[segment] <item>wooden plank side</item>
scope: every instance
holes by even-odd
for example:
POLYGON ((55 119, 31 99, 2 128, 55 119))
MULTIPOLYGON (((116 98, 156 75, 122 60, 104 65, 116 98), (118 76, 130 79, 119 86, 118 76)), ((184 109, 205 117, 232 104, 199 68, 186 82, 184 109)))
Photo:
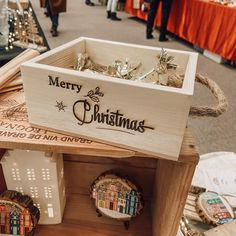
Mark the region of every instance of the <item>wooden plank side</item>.
MULTIPOLYGON (((160 53, 162 49, 158 47, 151 47, 131 44, 114 42, 103 40, 96 40, 89 38, 85 38, 86 42, 86 51, 91 58, 96 62, 105 65, 110 65, 116 60, 126 61, 128 57, 129 62, 133 63, 137 63, 142 62, 142 67, 137 71, 141 74, 147 73, 147 72, 156 67, 157 57, 160 53)), ((180 51, 170 49, 166 49, 168 52, 168 54, 174 57, 174 63, 178 64, 177 72, 182 74, 184 70, 185 71, 187 66, 189 62, 189 58, 194 54, 188 52, 184 52, 180 53, 180 51)), ((188 72, 187 75, 191 75, 191 72, 188 72)), ((190 80, 190 78, 187 79, 190 80)))
POLYGON ((157 161, 159 161, 155 158, 136 157, 118 158, 108 157, 96 156, 82 155, 68 154, 64 154, 63 157, 64 161, 70 161, 84 163, 91 163, 109 165, 117 165, 130 167, 145 168, 156 169, 157 161))
POLYGON ((83 53, 85 52, 85 48, 84 42, 80 42, 79 44, 69 47, 64 50, 59 54, 53 54, 48 57, 41 60, 37 63, 48 65, 55 66, 63 68, 67 68, 75 66, 77 62, 77 52, 79 51, 83 53))
POLYGON ((35 235, 43 235, 48 236, 55 235, 62 236, 67 235, 80 236, 84 235, 93 236, 113 236, 117 235, 142 236, 151 236, 150 204, 146 203, 144 210, 140 216, 138 216, 131 221, 129 230, 125 229, 122 222, 105 217, 97 217, 96 211, 92 201, 88 195, 73 194, 67 197, 67 203, 62 224, 49 226, 41 226, 37 227, 35 235))
MULTIPOLYGON (((0 193, 6 190, 7 189, 6 184, 4 177, 2 166, 0 163, 0 193)), ((0 161, 3 156, 5 152, 5 149, 0 149, 0 161)))
MULTIPOLYGON (((179 157, 178 162, 192 162, 196 164, 198 163, 199 159, 198 148, 196 145, 193 137, 192 134, 188 128, 186 128, 185 133, 182 144, 179 157)), ((137 152, 136 151, 135 156, 144 157, 149 157, 151 156, 141 153, 137 152)), ((160 159, 165 158, 162 154, 160 157, 160 159)), ((166 157, 167 159, 169 158, 167 157, 166 157)))
POLYGON ((135 167, 116 164, 108 164, 104 165, 104 163, 86 163, 66 161, 64 162, 65 180, 66 190, 68 194, 76 193, 85 194, 90 194, 90 187, 93 182, 98 176, 107 171, 113 170, 114 172, 119 174, 125 177, 126 176, 130 178, 133 182, 138 184, 142 188, 143 194, 146 198, 151 198, 153 190, 153 186, 155 174, 155 169, 145 168, 139 168, 135 167))
POLYGON ((193 174, 195 170, 196 164, 175 162, 164 160, 159 160, 157 166, 155 188, 153 198, 152 216, 153 232, 153 236, 165 235, 172 236, 176 236, 180 220, 182 216, 183 211, 189 188, 191 184, 193 174))

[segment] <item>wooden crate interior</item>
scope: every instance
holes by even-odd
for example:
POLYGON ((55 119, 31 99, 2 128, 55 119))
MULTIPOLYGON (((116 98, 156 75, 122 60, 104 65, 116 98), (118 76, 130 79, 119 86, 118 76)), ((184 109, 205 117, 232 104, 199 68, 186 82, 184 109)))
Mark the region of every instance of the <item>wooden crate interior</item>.
POLYGON ((109 228, 109 230, 114 232, 126 235, 130 234, 133 235, 151 235, 151 211, 150 209, 155 177, 155 172, 157 160, 153 159, 150 160, 144 159, 139 160, 138 158, 119 159, 115 159, 102 157, 85 156, 69 155, 64 155, 65 180, 67 197, 67 203, 64 215, 64 219, 63 223, 73 222, 79 225, 83 222, 88 222, 84 225, 91 225, 92 228, 96 227, 101 230, 101 232, 109 228), (110 219, 104 216, 102 217, 98 217, 96 211, 93 201, 90 197, 90 187, 93 181, 102 173, 109 170, 113 170, 117 173, 128 176, 142 188, 145 201, 145 206, 141 215, 133 219, 130 224, 130 229, 127 231, 124 227, 123 222, 110 219))
MULTIPOLYGON (((138 73, 139 77, 140 76, 152 70, 156 66, 157 62, 157 56, 160 52, 162 48, 154 48, 129 45, 125 44, 113 43, 108 43, 107 41, 103 41, 88 39, 82 39, 71 44, 60 47, 45 54, 42 59, 37 60, 34 62, 41 64, 49 65, 55 67, 65 68, 72 69, 76 65, 77 57, 78 53, 87 53, 93 61, 102 65, 112 65, 115 60, 120 60, 124 61, 127 59, 134 65, 138 64, 139 62, 143 63, 138 73)), ((177 73, 184 74, 186 70, 188 70, 190 66, 189 63, 190 56, 185 53, 173 50, 167 50, 169 55, 174 57, 173 63, 178 64, 177 73)), ((190 85, 192 88, 192 83, 184 83, 184 87, 188 88, 190 85)), ((86 71, 85 70, 84 74, 92 74, 86 71)), ((188 78, 185 76, 184 81, 188 78)))
POLYGON ((62 50, 57 50, 53 53, 45 57, 43 55, 43 59, 39 59, 36 63, 48 65, 56 67, 67 68, 72 68, 76 63, 76 59, 78 52, 84 53, 85 51, 85 41, 82 41, 77 44, 74 44, 62 50))

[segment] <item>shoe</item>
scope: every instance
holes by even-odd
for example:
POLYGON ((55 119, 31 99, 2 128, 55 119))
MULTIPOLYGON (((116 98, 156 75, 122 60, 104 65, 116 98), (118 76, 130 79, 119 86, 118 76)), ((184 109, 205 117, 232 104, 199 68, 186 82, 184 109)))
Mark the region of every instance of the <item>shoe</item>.
POLYGON ((114 21, 121 21, 122 19, 117 17, 117 16, 116 12, 111 12, 111 14, 110 19, 114 21))
POLYGON ((162 42, 170 41, 169 40, 169 38, 164 35, 160 35, 159 37, 159 41, 162 42))
POLYGON ((52 37, 57 37, 58 36, 58 32, 56 27, 55 29, 54 26, 51 30, 52 37))
POLYGON ((111 11, 107 11, 107 19, 111 18, 111 11))
POLYGON ((47 17, 49 17, 49 15, 47 11, 44 11, 44 15, 47 17))
POLYGON ((89 0, 88 0, 84 2, 86 3, 85 4, 89 6, 95 6, 95 4, 89 0))
POLYGON ((155 37, 151 34, 147 34, 146 37, 146 39, 153 39, 155 37))

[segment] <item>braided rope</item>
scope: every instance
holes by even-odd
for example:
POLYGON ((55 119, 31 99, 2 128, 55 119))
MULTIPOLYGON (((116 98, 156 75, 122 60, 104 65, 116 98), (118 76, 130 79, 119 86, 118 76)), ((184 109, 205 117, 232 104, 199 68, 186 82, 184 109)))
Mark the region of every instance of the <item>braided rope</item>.
POLYGON ((206 116, 213 117, 217 117, 226 112, 228 107, 228 103, 226 98, 223 92, 217 84, 217 83, 207 77, 204 76, 199 74, 196 74, 196 82, 198 82, 204 85, 209 89, 216 99, 217 99, 218 103, 217 105, 212 107, 204 106, 196 107, 198 106, 192 106, 190 109, 189 115, 192 116, 197 116, 201 117, 206 116))

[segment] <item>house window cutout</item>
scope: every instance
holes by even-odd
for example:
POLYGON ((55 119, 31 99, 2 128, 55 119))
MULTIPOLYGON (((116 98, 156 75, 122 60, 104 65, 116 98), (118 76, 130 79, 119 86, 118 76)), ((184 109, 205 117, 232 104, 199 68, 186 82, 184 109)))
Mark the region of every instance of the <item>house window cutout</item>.
POLYGON ((46 205, 48 206, 48 216, 49 218, 53 218, 54 216, 53 205, 51 204, 46 205))
POLYGON ((44 187, 44 194, 45 198, 52 198, 52 187, 48 186, 50 187, 44 187))
POLYGON ((30 187, 30 193, 32 198, 38 198, 38 188, 36 187, 30 187))
POLYGON ((24 194, 23 187, 16 186, 18 187, 14 188, 17 189, 15 190, 21 193, 24 194))
POLYGON ((21 179, 20 172, 18 168, 13 168, 11 169, 12 175, 12 177, 14 181, 21 181, 21 179))
POLYGON ((42 179, 45 180, 51 180, 50 171, 48 168, 42 168, 42 179))
POLYGON ((29 169, 27 167, 27 172, 28 180, 33 181, 31 180, 35 181, 36 180, 35 171, 33 168, 29 169))
POLYGON ((35 205, 39 210, 40 212, 41 210, 41 208, 39 203, 34 203, 34 207, 35 205))

